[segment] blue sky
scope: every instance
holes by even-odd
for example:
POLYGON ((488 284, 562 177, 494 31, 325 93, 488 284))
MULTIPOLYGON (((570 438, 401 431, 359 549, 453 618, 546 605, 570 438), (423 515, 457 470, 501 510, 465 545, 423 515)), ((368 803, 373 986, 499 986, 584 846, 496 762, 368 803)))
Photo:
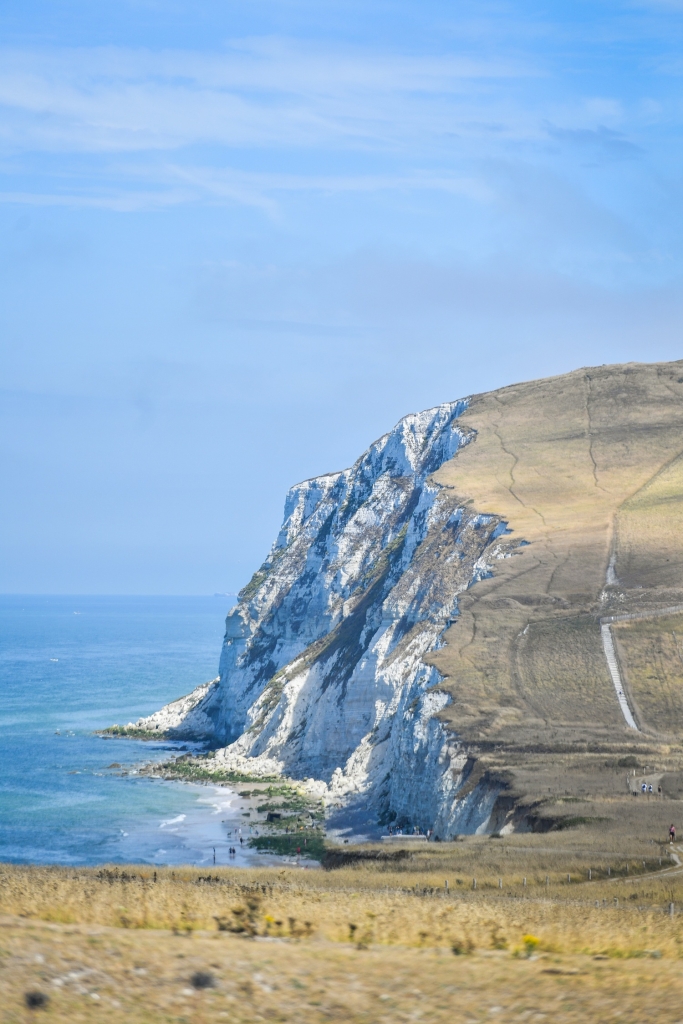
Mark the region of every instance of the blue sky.
POLYGON ((0 592, 80 593, 213 593, 239 590, 262 560, 277 529, 287 487, 300 479, 347 465, 404 413, 520 380, 608 362, 664 360, 682 357, 683 181, 683 2, 452 2, 153 0, 3 0, 0 17, 0 448, 2 480, 0 592))

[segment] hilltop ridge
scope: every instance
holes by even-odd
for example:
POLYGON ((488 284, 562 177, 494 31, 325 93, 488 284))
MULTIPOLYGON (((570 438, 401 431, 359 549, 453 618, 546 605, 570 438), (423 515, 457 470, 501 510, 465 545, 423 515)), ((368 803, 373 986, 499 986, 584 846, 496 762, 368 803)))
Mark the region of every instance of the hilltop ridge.
MULTIPOLYGON (((598 620, 605 616, 654 610, 683 603, 683 362, 668 364, 611 366, 582 370, 549 380, 517 385, 471 399, 459 423, 476 431, 476 442, 442 467, 434 481, 457 492, 464 505, 500 515, 513 532, 528 543, 460 601, 458 625, 445 636, 447 646, 432 659, 448 680, 452 701, 446 716, 462 730, 506 731, 505 719, 531 721, 576 724, 587 730, 611 730, 621 724, 602 645, 598 620)), ((640 729, 651 731, 644 708, 640 729)))

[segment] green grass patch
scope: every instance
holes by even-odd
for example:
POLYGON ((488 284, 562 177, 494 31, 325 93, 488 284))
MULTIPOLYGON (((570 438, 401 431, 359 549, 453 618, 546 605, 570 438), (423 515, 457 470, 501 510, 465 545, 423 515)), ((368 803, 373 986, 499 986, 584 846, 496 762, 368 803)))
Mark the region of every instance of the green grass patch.
POLYGON ((287 810, 302 811, 308 809, 310 805, 304 798, 298 799, 285 800, 280 802, 271 801, 257 806, 258 813, 267 813, 273 811, 280 811, 287 810))
POLYGON ((153 766, 155 774, 160 772, 167 778, 185 779, 191 781, 204 781, 234 783, 255 783, 275 781, 276 777, 271 777, 262 778, 239 772, 210 767, 211 763, 211 758, 193 759, 180 759, 153 766))
POLYGON ((158 730, 147 730, 133 726, 128 726, 114 725, 97 731, 96 735, 118 738, 130 738, 142 740, 163 740, 169 738, 166 732, 158 730))
POLYGON ((253 837, 249 841, 249 845, 257 850, 266 851, 276 854, 295 856, 299 847, 303 857, 320 861, 324 858, 326 851, 326 846, 323 833, 318 831, 308 830, 307 831, 290 834, 253 837))
POLYGON ((567 816, 556 820, 552 826, 551 831, 561 831, 574 828, 583 825, 590 825, 602 823, 609 820, 603 817, 587 816, 567 816))

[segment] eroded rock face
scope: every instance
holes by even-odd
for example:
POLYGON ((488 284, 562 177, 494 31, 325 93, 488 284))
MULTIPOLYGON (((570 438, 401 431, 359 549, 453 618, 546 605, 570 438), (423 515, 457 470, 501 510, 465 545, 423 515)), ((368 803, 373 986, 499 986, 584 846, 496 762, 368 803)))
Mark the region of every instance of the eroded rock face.
POLYGON ((484 778, 469 783, 472 762, 454 734, 447 734, 437 715, 450 698, 438 689, 440 674, 423 659, 441 645, 441 634, 458 612, 458 595, 476 581, 490 574, 490 561, 509 555, 518 542, 505 537, 505 522, 462 508, 454 488, 436 486, 429 476, 476 435, 459 429, 458 418, 468 405, 462 400, 404 418, 347 470, 303 482, 288 492, 283 525, 270 553, 228 615, 218 683, 193 703, 186 719, 175 724, 173 735, 191 738, 199 721, 205 737, 209 721, 219 763, 255 774, 279 772, 309 781, 308 786, 326 795, 333 822, 357 835, 373 834, 380 822, 401 821, 433 828, 439 836, 485 829, 499 790, 484 778))
POLYGON ((170 703, 152 715, 141 718, 134 723, 129 723, 128 728, 153 732, 157 731, 162 735, 169 735, 179 738, 191 739, 197 741, 212 740, 214 735, 214 723, 208 712, 216 700, 219 677, 197 687, 189 694, 170 703))

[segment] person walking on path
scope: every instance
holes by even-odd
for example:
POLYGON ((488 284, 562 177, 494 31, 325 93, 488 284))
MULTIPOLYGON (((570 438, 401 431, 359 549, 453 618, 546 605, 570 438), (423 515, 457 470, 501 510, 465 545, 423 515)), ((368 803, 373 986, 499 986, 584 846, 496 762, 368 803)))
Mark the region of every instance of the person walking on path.
POLYGON ((669 839, 670 843, 674 842, 676 838, 676 829, 674 824, 672 823, 669 830, 669 839))

